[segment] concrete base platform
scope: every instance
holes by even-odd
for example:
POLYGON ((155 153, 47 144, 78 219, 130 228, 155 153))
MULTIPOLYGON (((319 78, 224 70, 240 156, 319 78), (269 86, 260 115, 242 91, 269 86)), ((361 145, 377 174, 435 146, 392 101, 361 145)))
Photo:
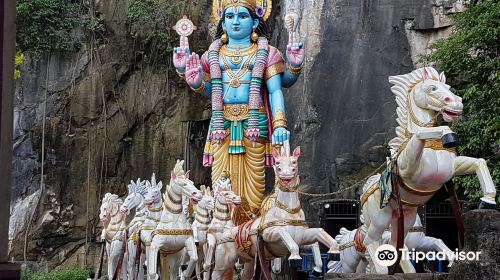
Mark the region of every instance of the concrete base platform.
POLYGON ((394 275, 365 274, 351 273, 331 273, 325 275, 325 279, 340 279, 363 280, 453 280, 448 278, 448 274, 446 273, 435 274, 431 273, 402 274, 398 273, 394 275))
POLYGON ((21 279, 21 268, 20 264, 8 263, 0 263, 0 279, 5 280, 17 280, 21 279))

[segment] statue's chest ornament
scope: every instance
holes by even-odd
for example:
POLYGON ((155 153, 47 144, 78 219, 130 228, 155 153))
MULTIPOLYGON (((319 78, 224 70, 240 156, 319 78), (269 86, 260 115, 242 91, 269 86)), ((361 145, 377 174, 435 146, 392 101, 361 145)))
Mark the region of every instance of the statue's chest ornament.
POLYGON ((254 43, 252 46, 245 50, 235 49, 237 50, 232 50, 224 46, 221 49, 220 54, 220 58, 222 62, 223 66, 223 70, 226 72, 230 79, 230 81, 224 81, 225 84, 229 84, 230 87, 234 88, 238 88, 242 84, 250 84, 250 80, 242 80, 245 75, 252 69, 251 64, 254 60, 256 55, 257 47, 254 43), (235 66, 241 65, 237 70, 233 70, 230 65, 229 61, 235 66), (245 60, 244 57, 248 57, 245 60), (242 61, 244 61, 242 65, 242 61))

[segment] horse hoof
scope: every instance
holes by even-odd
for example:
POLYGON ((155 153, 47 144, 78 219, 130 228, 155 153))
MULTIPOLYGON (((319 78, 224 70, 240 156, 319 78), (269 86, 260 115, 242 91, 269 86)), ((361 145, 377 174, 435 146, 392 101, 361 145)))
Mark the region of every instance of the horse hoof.
POLYGON ((314 268, 311 273, 312 276, 314 277, 318 277, 322 276, 323 272, 322 274, 322 271, 318 271, 316 269, 318 268, 314 268))
POLYGON ((289 264, 291 268, 298 268, 302 267, 302 260, 300 259, 289 259, 289 264))
POLYGON ((489 203, 482 200, 481 201, 479 205, 479 209, 490 209, 495 210, 497 209, 497 205, 495 204, 489 203))
POLYGON ((450 148, 457 147, 459 144, 459 139, 457 134, 455 133, 450 133, 443 135, 441 139, 444 148, 450 148))
POLYGON ((329 253, 327 254, 328 260, 329 261, 340 261, 340 253, 329 253))

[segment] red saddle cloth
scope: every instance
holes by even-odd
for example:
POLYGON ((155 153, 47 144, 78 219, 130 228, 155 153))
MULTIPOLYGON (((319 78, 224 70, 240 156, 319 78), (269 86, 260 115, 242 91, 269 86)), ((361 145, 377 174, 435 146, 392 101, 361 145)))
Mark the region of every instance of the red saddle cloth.
POLYGON ((366 251, 366 248, 363 242, 365 238, 365 233, 360 226, 357 230, 354 236, 354 245, 357 251, 363 253, 366 251))
POLYGON ((254 220, 250 220, 238 226, 238 230, 236 236, 235 241, 237 245, 238 250, 247 254, 249 254, 251 248, 253 244, 251 239, 251 235, 250 231, 253 224, 254 220))

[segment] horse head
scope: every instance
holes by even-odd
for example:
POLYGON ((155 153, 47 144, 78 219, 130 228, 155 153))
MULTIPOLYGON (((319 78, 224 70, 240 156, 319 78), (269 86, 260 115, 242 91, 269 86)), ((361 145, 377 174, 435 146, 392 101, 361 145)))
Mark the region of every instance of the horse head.
POLYGON ((106 193, 103 199, 101 204, 99 217, 102 223, 107 223, 115 216, 119 213, 120 207, 122 204, 122 200, 116 194, 106 193))
POLYGON ((241 197, 235 194, 232 190, 232 188, 231 181, 228 173, 222 175, 213 185, 214 191, 214 196, 216 200, 217 201, 221 204, 224 205, 228 205, 232 204, 237 205, 241 204, 241 197))
POLYGON ((418 82, 414 87, 412 97, 410 92, 410 101, 409 105, 413 103, 414 105, 423 110, 431 111, 430 114, 434 116, 441 114, 445 122, 452 122, 456 121, 463 111, 463 107, 462 98, 456 95, 450 90, 450 86, 446 84, 446 78, 444 73, 439 74, 433 67, 425 67, 416 70, 420 77, 418 82))
POLYGON ((154 172, 152 175, 151 182, 147 181, 146 182, 146 193, 144 197, 144 202, 147 206, 148 208, 152 208, 156 205, 160 204, 161 202, 161 192, 163 185, 161 181, 157 183, 154 172))
POLYGON ((196 204, 204 197, 200 190, 197 189, 194 184, 189 178, 190 171, 184 172, 183 166, 184 160, 178 160, 174 168, 171 173, 171 177, 170 186, 171 191, 179 196, 184 196, 190 199, 192 204, 196 204))
POLYGON ((206 188, 204 184, 200 188, 203 194, 203 197, 198 204, 198 207, 209 211, 213 211, 215 207, 215 200, 211 192, 210 187, 206 188))
POLYGON ((130 184, 128 186, 128 195, 125 199, 121 207, 120 206, 120 211, 124 214, 128 215, 132 209, 137 208, 144 200, 144 196, 145 196, 147 192, 146 181, 141 181, 140 178, 135 182, 131 180, 130 184))
POLYGON ((275 172, 276 177, 278 182, 285 187, 295 188, 298 187, 299 182, 298 169, 298 159, 301 153, 300 146, 295 148, 292 154, 290 154, 290 148, 287 140, 281 149, 274 147, 272 153, 275 163, 273 167, 275 172))

